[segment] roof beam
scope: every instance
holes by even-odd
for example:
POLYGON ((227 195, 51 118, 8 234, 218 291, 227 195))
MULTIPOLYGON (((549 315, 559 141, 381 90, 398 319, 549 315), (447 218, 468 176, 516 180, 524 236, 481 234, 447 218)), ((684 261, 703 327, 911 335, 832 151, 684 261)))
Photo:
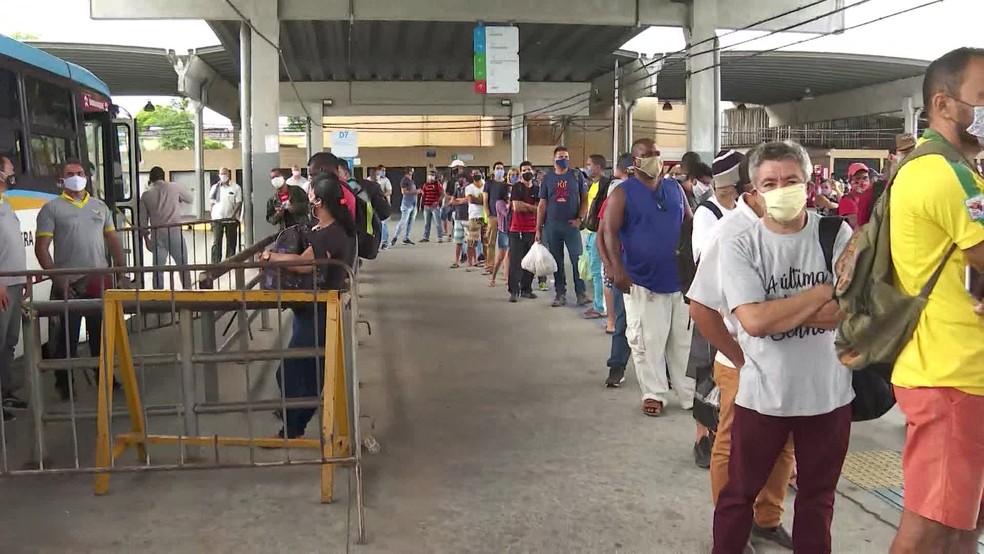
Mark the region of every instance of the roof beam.
MULTIPOLYGON (((328 98, 334 102, 327 115, 465 115, 510 116, 510 108, 499 104, 503 96, 497 95, 493 97, 474 93, 472 82, 355 81, 351 83, 343 82, 296 83, 301 102, 317 104, 328 98)), ((517 104, 522 103, 525 111, 538 110, 578 93, 589 91, 589 83, 557 83, 523 82, 519 95, 505 95, 517 104)), ((300 110, 298 99, 289 83, 281 83, 281 115, 295 115, 294 110, 300 110)), ((551 111, 550 115, 587 115, 586 105, 581 103, 573 109, 551 111)))
POLYGON ((766 107, 772 126, 789 125, 799 125, 807 123, 859 116, 903 112, 907 98, 912 98, 915 108, 923 107, 922 98, 922 89, 923 77, 919 76, 860 88, 848 91, 819 96, 811 100, 803 100, 771 105, 766 107))
MULTIPOLYGON (((686 3, 671 0, 560 0, 499 0, 495 2, 470 2, 467 9, 462 9, 460 0, 351 0, 352 14, 349 0, 279 0, 279 18, 283 20, 350 20, 409 21, 507 22, 549 24, 585 24, 627 26, 670 25, 686 25, 688 10, 686 3)), ((93 19, 188 19, 227 20, 239 18, 225 0, 90 0, 90 14, 93 19)), ((738 28, 771 17, 778 13, 809 4, 814 0, 718 0, 719 28, 738 28)), ((774 30, 829 12, 844 0, 829 0, 821 4, 761 26, 760 30, 774 30)), ((843 27, 843 12, 796 29, 802 32, 827 32, 843 27)), ((247 15, 254 12, 255 4, 270 0, 237 0, 237 7, 247 15)))

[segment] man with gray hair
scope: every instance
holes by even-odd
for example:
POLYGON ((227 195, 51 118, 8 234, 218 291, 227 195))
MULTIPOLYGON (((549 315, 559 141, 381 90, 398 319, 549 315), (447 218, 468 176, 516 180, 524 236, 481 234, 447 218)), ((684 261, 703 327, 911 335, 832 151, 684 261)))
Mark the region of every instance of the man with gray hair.
POLYGON ((801 146, 786 141, 760 145, 750 154, 750 172, 755 189, 765 202, 767 215, 734 236, 722 237, 718 269, 726 308, 738 321, 737 337, 744 363, 740 365, 738 390, 734 408, 728 481, 717 500, 714 518, 714 552, 721 554, 746 551, 753 522, 753 507, 790 435, 793 439, 799 486, 792 529, 795 552, 831 552, 830 530, 835 491, 849 443, 853 391, 850 371, 838 361, 833 343, 840 312, 832 297, 832 263, 850 240, 851 228, 841 220, 831 219, 822 222, 820 216, 806 209, 807 191, 805 183, 811 171, 809 156, 801 146))

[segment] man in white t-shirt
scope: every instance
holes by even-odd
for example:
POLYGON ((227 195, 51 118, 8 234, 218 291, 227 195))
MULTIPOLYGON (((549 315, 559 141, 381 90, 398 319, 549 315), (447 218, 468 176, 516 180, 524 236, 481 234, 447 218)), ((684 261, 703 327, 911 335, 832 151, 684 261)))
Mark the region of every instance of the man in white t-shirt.
MULTIPOLYGON (((732 423, 729 477, 716 502, 714 521, 714 552, 743 552, 752 531, 755 499, 766 485, 791 434, 795 448, 799 491, 795 505, 793 542, 796 552, 829 552, 831 548, 830 526, 833 514, 834 495, 849 442, 853 394, 851 372, 838 362, 834 346, 835 330, 841 315, 832 296, 834 278, 820 242, 821 217, 806 210, 806 181, 813 168, 807 152, 797 144, 788 142, 762 144, 750 154, 749 171, 756 190, 766 203, 766 215, 737 234, 723 237, 716 265, 726 310, 736 318, 738 350, 723 339, 721 349, 740 369, 732 423)), ((850 227, 842 222, 833 244, 831 260, 836 259, 851 237, 850 227)), ((713 344, 722 337, 712 329, 701 329, 713 344)))
MULTIPOLYGON (((744 357, 737 340, 738 321, 727 308, 719 265, 721 247, 727 237, 739 235, 757 222, 766 212, 765 200, 752 188, 738 197, 735 209, 725 214, 712 231, 702 252, 694 280, 688 293, 691 316, 695 324, 695 344, 698 337, 716 351, 712 364, 714 381, 720 393, 719 415, 710 458, 710 476, 712 499, 715 505, 721 490, 728 479, 728 463, 730 456, 732 423, 739 378, 737 366, 743 363, 744 357)), ((767 483, 758 496, 754 508, 753 534, 791 548, 791 536, 780 523, 784 510, 783 504, 793 464, 792 440, 789 440, 776 461, 767 483)))
POLYGON ((286 181, 286 185, 300 187, 307 195, 309 192, 309 180, 303 176, 300 166, 294 165, 291 169, 291 176, 286 181))
POLYGON ((465 189, 465 196, 468 202, 468 224, 466 228, 466 239, 467 255, 469 267, 477 265, 477 246, 484 235, 486 225, 484 219, 484 180, 481 174, 476 172, 472 176, 472 182, 465 189))
POLYGON ((240 219, 243 205, 243 196, 241 187, 231 180, 231 172, 229 168, 224 167, 220 169, 218 182, 212 185, 209 192, 210 213, 212 221, 213 245, 211 251, 212 264, 221 262, 223 236, 226 242, 226 258, 235 255, 239 244, 238 236, 240 219))
MULTIPOLYGON (((714 161, 712 167, 713 178, 711 196, 694 208, 691 241, 692 252, 695 263, 699 265, 701 254, 723 217, 735 209, 739 193, 740 180, 739 172, 744 156, 733 150, 719 152, 714 161)), ((711 379, 714 351, 698 330, 694 328, 687 371, 688 376, 694 378, 698 384, 711 379)), ((711 439, 709 429, 698 421, 696 425, 696 435, 694 447, 695 464, 700 468, 709 469, 711 461, 711 439)))

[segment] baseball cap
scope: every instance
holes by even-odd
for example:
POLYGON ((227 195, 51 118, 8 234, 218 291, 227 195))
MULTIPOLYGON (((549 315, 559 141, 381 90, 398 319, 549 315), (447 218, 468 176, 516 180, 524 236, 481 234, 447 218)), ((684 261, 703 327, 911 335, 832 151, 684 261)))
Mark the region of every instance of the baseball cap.
POLYGON ((866 172, 870 174, 871 172, 869 168, 863 163, 855 162, 850 165, 847 172, 847 178, 849 179, 857 173, 862 171, 866 172))
POLYGON ((450 164, 451 169, 452 168, 459 167, 465 167, 466 164, 462 160, 458 159, 454 159, 450 164))

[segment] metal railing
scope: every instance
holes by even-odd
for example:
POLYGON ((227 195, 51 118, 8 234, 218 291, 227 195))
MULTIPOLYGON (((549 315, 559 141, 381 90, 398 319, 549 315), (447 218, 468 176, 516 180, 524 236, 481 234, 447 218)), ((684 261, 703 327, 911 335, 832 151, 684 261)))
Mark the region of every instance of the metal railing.
POLYGON ((275 239, 270 237, 219 264, 88 269, 80 281, 98 286, 45 301, 30 293, 36 278, 79 276, 80 269, 3 273, 0 277, 26 277, 28 294, 23 313, 24 364, 31 426, 0 421, 0 475, 97 473, 108 488, 108 473, 156 470, 279 466, 313 464, 322 465, 322 501, 330 500, 333 464, 351 466, 355 479, 360 543, 365 537, 362 485, 360 412, 355 330, 359 288, 352 268, 333 260, 265 264, 247 261, 275 239), (156 271, 199 272, 198 285, 213 286, 222 275, 233 274, 236 287, 230 290, 177 291, 174 279, 169 290, 114 289, 112 282, 122 274, 148 274, 156 271), (268 271, 278 274, 302 268, 315 276, 310 291, 254 290, 268 271), (90 357, 81 357, 68 346, 80 318, 98 323, 99 337, 89 336, 90 357), (255 416, 277 409, 283 422, 281 438, 263 438, 257 433, 255 416), (323 413, 317 439, 300 439, 292 426, 319 407, 323 413), (240 328, 220 349, 216 343, 216 314, 234 313, 240 328), (278 314, 273 332, 251 341, 250 321, 272 309, 278 314), (171 323, 156 331, 126 324, 124 313, 139 319, 146 314, 166 315, 171 323), (289 346, 281 347, 287 309, 314 327, 295 324, 289 346), (53 405, 47 392, 49 376, 61 372, 63 401, 53 405), (323 276, 346 277, 348 291, 340 293, 317 286, 323 276), (296 371, 314 371, 317 387, 299 395, 296 371), (98 369, 95 396, 76 384, 76 374, 88 375, 98 369), (127 409, 111 409, 116 367, 127 409), (48 317, 58 323, 46 349, 41 343, 41 325, 48 317), (117 457, 131 445, 139 453, 136 463, 122 463, 117 457), (114 419, 130 417, 133 430, 122 433, 114 431, 114 419), (220 392, 218 374, 228 375, 239 365, 245 381, 225 378, 220 392), (293 457, 292 448, 318 448, 319 456, 293 457), (275 398, 263 393, 275 372, 280 391, 275 398), (248 458, 219 453, 227 447, 247 447, 248 458), (275 458, 266 452, 270 448, 281 448, 283 455, 275 458), (211 447, 210 461, 201 456, 200 448, 211 447), (97 420, 94 438, 91 420, 97 420), (241 414, 231 421, 226 414, 241 414), (329 381, 337 386, 322 389, 329 381))

